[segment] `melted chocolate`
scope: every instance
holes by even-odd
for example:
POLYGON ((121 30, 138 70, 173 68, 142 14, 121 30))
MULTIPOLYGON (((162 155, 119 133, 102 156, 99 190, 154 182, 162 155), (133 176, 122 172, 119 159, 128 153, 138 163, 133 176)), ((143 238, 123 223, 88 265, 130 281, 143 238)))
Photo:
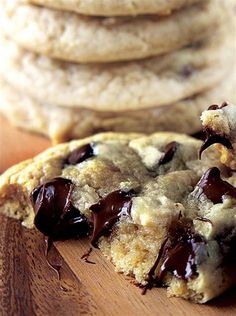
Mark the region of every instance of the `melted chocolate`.
POLYGON ((198 221, 206 222, 212 225, 210 226, 213 226, 213 224, 211 220, 205 217, 196 217, 195 220, 200 220, 198 221))
POLYGON ((98 240, 102 235, 106 235, 110 233, 112 227, 120 216, 129 214, 132 203, 131 198, 133 194, 133 191, 126 192, 120 191, 114 191, 106 196, 105 198, 100 200, 97 204, 92 205, 90 208, 93 213, 93 223, 94 225, 91 243, 95 247, 98 240))
POLYGON ((236 198, 236 188, 227 182, 221 179, 220 175, 220 171, 218 168, 214 167, 209 169, 203 174, 203 175, 197 184, 196 187, 200 188, 200 190, 197 190, 197 193, 194 193, 197 198, 198 198, 204 193, 208 199, 209 199, 215 204, 224 202, 223 201, 223 197, 226 195, 236 198))
MULTIPOLYGON (((234 149, 230 140, 227 136, 223 134, 217 133, 213 130, 210 128, 206 127, 204 130, 204 131, 206 134, 206 138, 200 149, 199 154, 199 158, 201 158, 201 156, 204 150, 205 150, 213 144, 218 143, 224 146, 229 149, 234 149)), ((209 110, 216 110, 221 109, 227 106, 228 105, 225 101, 221 106, 216 105, 216 104, 212 105, 207 109, 209 110)))
POLYGON ((87 144, 79 148, 72 151, 67 158, 65 164, 75 165, 84 161, 85 160, 94 156, 94 149, 92 144, 87 144))
POLYGON ((176 242, 175 240, 175 245, 167 248, 163 260, 162 265, 161 265, 158 277, 159 277, 159 280, 162 280, 167 272, 172 273, 176 278, 186 280, 197 274, 196 261, 196 253, 198 249, 201 245, 206 244, 202 236, 188 232, 183 235, 179 236, 176 242))
POLYGON ((56 178, 46 183, 41 185, 33 190, 31 194, 31 201, 36 214, 34 222, 37 229, 52 240, 68 239, 76 236, 81 237, 87 236, 91 230, 91 226, 84 215, 71 204, 71 194, 73 187, 71 180, 60 178, 56 178))
MULTIPOLYGON (((168 238, 166 238, 162 244, 159 251, 157 258, 154 263, 148 274, 148 285, 146 289, 150 288, 158 284, 159 280, 155 278, 155 271, 159 264, 165 250, 166 245, 168 241, 168 238)), ((145 293, 146 292, 142 293, 145 294, 145 293)))
POLYGON ((230 140, 224 135, 222 135, 215 133, 209 129, 205 129, 207 137, 203 144, 202 145, 199 151, 199 158, 201 158, 201 156, 204 150, 205 150, 213 144, 218 143, 224 146, 229 149, 233 149, 233 147, 230 140))
POLYGON ((192 134, 191 136, 195 138, 203 141, 204 139, 205 141, 206 136, 204 132, 203 131, 199 131, 199 132, 192 134))
POLYGON ((221 109, 227 106, 229 104, 227 102, 223 102, 221 106, 214 104, 210 106, 209 106, 208 110, 216 110, 221 109))
POLYGON ((169 272, 173 274, 177 278, 186 280, 197 274, 196 257, 196 253, 201 245, 205 245, 206 243, 203 237, 193 232, 193 227, 192 221, 185 218, 180 218, 173 222, 169 229, 167 238, 164 241, 160 249, 159 254, 153 266, 150 270, 148 274, 148 284, 145 290, 153 286, 157 286, 161 284, 163 280, 166 273, 169 272), (156 268, 158 270, 157 277, 154 276, 156 268))
POLYGON ((164 153, 159 162, 159 165, 162 165, 167 163, 171 161, 172 160, 177 149, 179 144, 179 143, 174 141, 169 143, 165 146, 164 153))

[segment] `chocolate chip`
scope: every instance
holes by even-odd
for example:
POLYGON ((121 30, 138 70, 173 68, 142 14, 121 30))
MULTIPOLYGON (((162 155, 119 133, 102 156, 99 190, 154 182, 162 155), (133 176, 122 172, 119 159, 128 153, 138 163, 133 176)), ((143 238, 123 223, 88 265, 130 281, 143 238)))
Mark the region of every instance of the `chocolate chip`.
POLYGON ((201 158, 201 156, 204 150, 205 150, 213 144, 218 143, 222 145, 231 150, 233 147, 230 140, 226 137, 226 136, 215 133, 211 130, 207 129, 204 131, 206 131, 207 137, 203 144, 201 146, 199 152, 199 158, 201 158))
POLYGON ((181 71, 181 75, 185 78, 188 78, 193 74, 194 70, 193 66, 189 65, 185 65, 185 67, 184 65, 181 71))
POLYGON ((91 230, 91 226, 85 216, 71 204, 71 194, 73 187, 71 180, 60 178, 56 178, 41 185, 33 190, 30 197, 35 213, 36 213, 34 222, 37 229, 41 231, 45 235, 49 237, 53 240, 66 239, 74 237, 83 237, 88 235, 91 230))
POLYGON ((209 106, 208 110, 216 110, 221 109, 227 106, 229 104, 227 102, 223 102, 221 106, 214 104, 210 106, 209 106))
POLYGON ((65 162, 66 164, 75 165, 84 161, 89 158, 93 157, 95 155, 94 152, 93 144, 86 144, 81 147, 74 150, 73 150, 67 158, 65 162))
POLYGON ((130 211, 132 203, 131 198, 135 192, 132 191, 126 192, 117 190, 109 194, 104 198, 100 200, 97 204, 92 205, 90 208, 93 213, 93 222, 94 226, 91 243, 95 247, 97 242, 102 235, 106 235, 110 233, 112 227, 116 222, 120 216, 124 215, 128 215, 130 211))
POLYGON ((223 197, 227 195, 236 198, 236 188, 227 182, 221 179, 220 175, 220 171, 218 168, 215 167, 208 169, 203 175, 197 184, 195 189, 193 193, 196 198, 201 198, 199 197, 203 194, 215 204, 224 202, 223 201, 223 197))
POLYGON ((203 131, 199 131, 199 132, 192 134, 191 137, 193 137, 197 139, 202 140, 202 141, 205 140, 206 136, 204 132, 203 131))
POLYGON ((195 233, 193 228, 193 224, 192 220, 183 217, 179 218, 172 222, 169 228, 167 238, 163 242, 160 248, 158 256, 153 266, 150 270, 148 274, 148 284, 147 288, 150 288, 154 286, 160 286, 167 272, 171 273, 177 278, 186 280, 197 274, 196 253, 205 246, 206 242, 203 236, 195 233), (157 276, 155 274, 156 269, 158 269, 157 276))
POLYGON ((172 273, 176 278, 186 280, 197 274, 196 254, 200 246, 204 245, 205 241, 203 237, 197 234, 187 232, 181 235, 175 242, 175 245, 167 248, 164 255, 163 261, 160 268, 159 274, 158 276, 159 280, 163 280, 164 277, 167 271, 168 272, 172 273))
POLYGON ((164 153, 159 162, 159 165, 161 165, 165 164, 169 162, 173 159, 175 153, 179 145, 179 143, 174 141, 169 143, 165 146, 164 153))
POLYGON ((216 104, 214 104, 210 106, 209 105, 208 110, 216 110, 220 109, 220 106, 216 104))

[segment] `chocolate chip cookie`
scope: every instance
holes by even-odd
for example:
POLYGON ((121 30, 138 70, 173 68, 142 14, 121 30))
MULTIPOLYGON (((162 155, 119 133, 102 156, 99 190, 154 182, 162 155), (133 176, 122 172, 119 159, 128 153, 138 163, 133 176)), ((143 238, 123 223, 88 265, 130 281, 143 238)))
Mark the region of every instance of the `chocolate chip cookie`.
POLYGON ((51 10, 43 7, 32 5, 15 4, 14 1, 1 0, 0 22, 1 32, 9 36, 20 45, 32 51, 52 57, 64 60, 82 63, 93 62, 105 62, 131 60, 154 56, 173 51, 203 38, 208 34, 212 33, 218 25, 227 21, 229 3, 225 0, 218 1, 216 6, 214 0, 205 1, 178 11, 167 17, 150 16, 109 18, 105 17, 92 17, 80 15, 70 12, 64 12, 56 10, 51 10), (191 21, 191 27, 189 27, 189 21, 191 21))
POLYGON ((121 134, 107 133, 53 147, 33 159, 12 167, 1 176, 0 193, 1 212, 22 220, 24 225, 31 227, 36 226, 50 241, 71 238, 90 238, 92 246, 99 248, 106 257, 113 262, 117 271, 132 276, 137 284, 146 289, 156 286, 167 286, 168 294, 203 303, 220 294, 236 282, 235 274, 236 202, 236 180, 235 173, 226 173, 224 165, 219 160, 220 154, 213 146, 206 151, 200 161, 197 156, 202 142, 186 135, 163 132, 147 136, 139 134, 121 134))
POLYGON ((61 1, 53 0, 24 0, 20 2, 39 4, 51 8, 53 8, 80 13, 88 15, 113 16, 121 16, 130 15, 147 14, 168 15, 174 10, 179 9, 184 7, 204 0, 164 0, 153 0, 137 1, 135 2, 131 0, 108 0, 110 1, 102 0, 83 1, 73 0, 59 0, 61 1))

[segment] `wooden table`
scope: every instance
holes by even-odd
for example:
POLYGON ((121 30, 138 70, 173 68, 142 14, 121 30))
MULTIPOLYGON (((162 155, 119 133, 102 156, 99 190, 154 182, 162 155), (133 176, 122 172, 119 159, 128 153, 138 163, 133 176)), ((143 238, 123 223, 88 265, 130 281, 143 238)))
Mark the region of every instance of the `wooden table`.
MULTIPOLYGON (((195 316, 220 316, 225 315, 229 316, 236 315, 236 289, 231 290, 204 306, 190 303, 181 299, 167 298, 165 289, 155 289, 148 291, 146 295, 141 295, 141 290, 130 283, 128 278, 120 274, 115 273, 112 264, 106 261, 100 254, 98 250, 93 250, 89 258, 96 264, 90 264, 81 259, 82 255, 87 252, 90 246, 88 241, 77 241, 57 242, 52 254, 57 263, 61 265, 61 277, 58 281, 56 273, 48 267, 44 254, 44 240, 42 235, 35 230, 28 230, 24 228, 16 221, 0 216, 1 225, 0 234, 0 316, 23 315, 21 316, 42 315, 61 315, 65 316, 82 315, 137 315, 178 316, 182 315, 195 316)), ((13 128, 0 116, 0 173, 11 165, 36 154, 50 145, 49 141, 39 136, 31 135, 13 128)))

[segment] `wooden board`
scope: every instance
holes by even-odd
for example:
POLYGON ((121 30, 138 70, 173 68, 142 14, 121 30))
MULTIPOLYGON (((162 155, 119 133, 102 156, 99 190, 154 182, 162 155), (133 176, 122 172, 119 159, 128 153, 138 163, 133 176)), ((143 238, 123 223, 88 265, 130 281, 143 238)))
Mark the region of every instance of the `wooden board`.
MULTIPOLYGON (((173 315, 178 316, 182 315, 201 316, 236 315, 236 289, 231 290, 222 296, 203 306, 187 302, 181 299, 167 298, 165 289, 155 289, 148 291, 146 295, 141 295, 141 290, 133 285, 127 277, 114 272, 114 267, 102 257, 97 249, 93 250, 89 259, 96 264, 90 264, 81 259, 82 255, 86 253, 90 247, 88 241, 74 241, 59 242, 55 244, 54 254, 56 261, 62 264, 60 282, 55 273, 47 264, 44 255, 44 244, 42 235, 34 230, 27 230, 13 220, 7 219, 1 216, 0 245, 0 315, 92 315, 173 315)), ((44 138, 19 131, 11 127, 0 117, 0 171, 2 172, 14 163, 30 157, 48 147, 50 143, 44 138)))

